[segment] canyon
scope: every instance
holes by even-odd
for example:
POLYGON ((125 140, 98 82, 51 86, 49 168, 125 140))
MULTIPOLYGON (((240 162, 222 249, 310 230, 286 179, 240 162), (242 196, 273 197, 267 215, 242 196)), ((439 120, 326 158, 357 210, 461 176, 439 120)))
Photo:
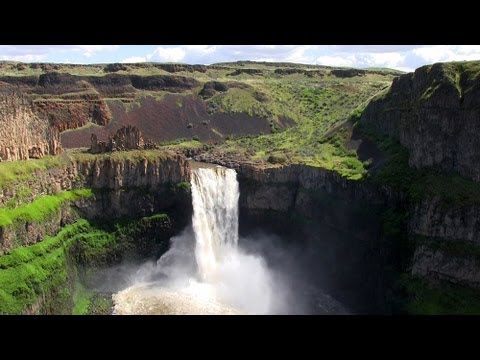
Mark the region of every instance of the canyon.
MULTIPOLYGON (((51 268, 41 265, 44 272, 62 270, 66 275, 40 288, 29 277, 17 287, 0 290, 3 306, 0 313, 71 313, 79 284, 92 285, 92 273, 129 259, 159 258, 169 247, 168 239, 187 226, 192 216, 191 159, 201 162, 215 163, 236 170, 239 187, 239 234, 246 238, 262 231, 277 236, 286 249, 303 264, 304 279, 324 290, 357 314, 426 313, 433 308, 436 313, 476 312, 480 283, 479 241, 480 237, 480 216, 477 133, 479 107, 475 97, 480 81, 477 75, 478 62, 435 64, 405 75, 322 68, 266 67, 238 68, 228 65, 159 67, 160 75, 113 74, 137 67, 105 66, 107 74, 100 77, 44 73, 34 77, 0 77, 4 84, 0 121, 5 122, 0 148, 1 166, 27 159, 33 168, 0 181, 0 272, 23 273, 16 251, 57 239, 65 248, 62 263, 51 268), (230 77, 300 76, 311 79, 332 78, 334 82, 374 76, 393 78, 391 88, 378 87, 359 114, 333 123, 323 131, 328 145, 340 140, 366 168, 360 179, 347 177, 336 169, 294 160, 293 156, 280 161, 271 154, 262 160, 256 155, 264 149, 253 149, 252 154, 228 151, 228 136, 261 136, 290 134, 302 123, 285 112, 264 114, 262 104, 274 102, 272 93, 243 85, 246 81, 216 81, 200 77, 212 71, 223 72, 230 77), (140 131, 160 148, 109 152, 80 149, 113 138, 118 131, 130 148, 143 146, 140 131), (228 102, 210 101, 239 90, 256 97, 251 114, 228 102), (58 199, 45 213, 31 215, 34 206, 53 198, 58 199), (196 137, 202 146, 189 142, 172 146, 161 141, 196 137), (78 226, 83 237, 65 236, 64 231, 73 227, 78 226), (403 145, 407 152, 405 163, 395 162, 404 152, 390 152, 403 145), (435 298, 448 293, 452 299, 446 304, 435 298), (407 183, 394 169, 412 174, 407 183), (136 98, 138 90, 151 92, 145 97, 136 98), (68 296, 58 300, 63 287, 69 291, 68 296), (124 125, 138 126, 127 131, 124 125), (69 93, 77 93, 70 103, 69 93), (397 141, 395 147, 386 141, 397 141)), ((263 254, 270 262, 281 261, 272 254, 263 254)), ((60 248, 53 247, 44 251, 51 255, 60 248)))

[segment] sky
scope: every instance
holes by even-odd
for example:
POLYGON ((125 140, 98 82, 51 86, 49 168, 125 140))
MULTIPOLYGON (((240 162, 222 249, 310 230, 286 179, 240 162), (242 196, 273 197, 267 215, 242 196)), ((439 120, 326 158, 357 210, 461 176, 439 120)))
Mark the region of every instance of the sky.
POLYGON ((0 45, 0 60, 10 60, 26 62, 44 62, 89 64, 94 63, 104 63, 161 62, 173 62, 193 64, 209 64, 220 62, 244 60, 284 62, 365 68, 370 67, 385 67, 409 72, 423 65, 447 61, 480 60, 480 45, 0 45))

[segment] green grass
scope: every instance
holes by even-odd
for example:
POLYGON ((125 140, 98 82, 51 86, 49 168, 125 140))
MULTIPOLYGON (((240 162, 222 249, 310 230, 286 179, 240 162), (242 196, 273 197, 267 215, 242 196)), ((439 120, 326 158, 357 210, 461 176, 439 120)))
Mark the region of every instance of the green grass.
POLYGON ((42 242, 26 247, 17 248, 7 255, 0 256, 0 314, 20 314, 28 307, 36 303, 41 295, 49 293, 53 290, 61 288, 68 290, 68 279, 66 259, 66 250, 77 233, 88 230, 88 222, 81 220, 62 229, 56 236, 46 238, 42 242))
POLYGON ((68 159, 64 156, 47 156, 41 159, 22 160, 14 161, 0 162, 0 188, 12 182, 33 178, 35 170, 40 170, 40 171, 62 166, 68 162, 68 159))
POLYGON ((83 189, 79 190, 75 190, 58 193, 54 195, 48 195, 39 197, 31 203, 13 209, 5 208, 0 208, 0 228, 11 224, 17 221, 31 222, 36 221, 36 222, 41 221, 47 218, 57 211, 64 202, 69 201, 76 201, 82 198, 87 198, 93 196, 93 193, 91 189, 83 189))
MULTIPOLYGON (((238 157, 260 163, 281 155, 287 160, 281 164, 306 164, 312 166, 322 167, 339 172, 343 176, 353 180, 361 179, 366 173, 364 166, 357 158, 356 153, 347 149, 346 144, 348 134, 342 133, 324 138, 327 134, 350 118, 359 115, 371 97, 389 85, 391 77, 370 74, 363 78, 348 78, 342 79, 326 75, 320 79, 296 74, 282 78, 265 76, 260 80, 248 80, 253 90, 231 89, 226 93, 214 96, 211 101, 217 101, 222 111, 250 111, 254 108, 256 113, 269 119, 274 133, 257 136, 231 137, 222 145, 216 147, 213 151, 227 156, 238 157), (282 131, 279 130, 278 120, 281 115, 293 119, 297 125, 282 131), (271 101, 259 103, 253 96, 254 91, 263 92, 271 101), (229 96, 230 90, 235 90, 238 97, 229 96), (260 106, 264 110, 257 110, 260 106)), ((274 161, 273 166, 279 166, 279 162, 274 161)))
POLYGON ((429 287, 425 281, 410 275, 404 274, 401 279, 401 283, 404 287, 408 295, 409 300, 405 306, 405 311, 410 314, 419 315, 480 315, 480 290, 459 286, 461 285, 444 284, 440 287, 429 287))
MULTIPOLYGON (((67 257, 72 255, 77 264, 84 264, 95 263, 104 261, 105 256, 115 250, 116 244, 115 234, 93 227, 87 220, 81 219, 76 222, 63 228, 56 236, 48 237, 36 244, 29 246, 16 248, 9 254, 0 256, 0 314, 18 314, 24 312, 28 306, 35 304, 42 295, 53 296, 51 292, 68 292, 64 296, 67 302, 71 298, 70 289, 74 287, 70 282, 67 257)), ((80 286, 74 294, 74 313, 87 313, 88 303, 89 296, 86 290, 80 286)))
POLYGON ((86 162, 89 161, 103 161, 107 160, 120 161, 126 161, 139 162, 145 160, 153 161, 158 160, 163 160, 167 158, 168 154, 163 150, 141 150, 119 151, 109 153, 99 154, 93 154, 89 153, 85 150, 76 149, 69 151, 69 154, 74 161, 86 162))
POLYGON ((75 291, 73 297, 74 306, 72 311, 72 315, 84 315, 88 314, 91 302, 92 294, 87 290, 85 288, 80 282, 76 282, 75 291))
POLYGON ((169 150, 174 150, 193 149, 200 148, 204 145, 203 144, 202 142, 196 139, 189 140, 185 139, 177 139, 177 140, 159 143, 162 148, 162 149, 169 150))

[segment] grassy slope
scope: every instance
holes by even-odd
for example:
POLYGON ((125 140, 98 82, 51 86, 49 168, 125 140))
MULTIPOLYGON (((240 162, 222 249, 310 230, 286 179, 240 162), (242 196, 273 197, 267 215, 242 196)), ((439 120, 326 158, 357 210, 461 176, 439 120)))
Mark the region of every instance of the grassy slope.
POLYGON ((88 189, 82 189, 80 190, 75 190, 62 192, 52 195, 47 195, 36 198, 33 202, 12 209, 4 208, 0 208, 0 227, 9 225, 16 221, 23 221, 27 222, 40 221, 45 219, 53 213, 57 211, 62 204, 67 201, 75 201, 81 198, 87 198, 93 196, 92 190, 88 189))
MULTIPOLYGON (((0 314, 20 314, 30 306, 35 305, 42 295, 49 299, 51 294, 55 294, 54 301, 61 304, 62 312, 67 313, 72 310, 73 314, 102 313, 108 311, 109 301, 91 292, 80 283, 74 266, 81 265, 92 268, 105 266, 109 258, 134 246, 135 239, 128 235, 153 222, 169 220, 168 214, 156 214, 136 220, 131 220, 120 223, 111 228, 98 227, 83 219, 62 228, 56 236, 48 237, 37 244, 16 248, 7 255, 0 256, 0 314), (73 309, 69 306, 73 299, 73 309)), ((59 310, 58 304, 52 309, 59 310)))
MULTIPOLYGON (((346 78, 340 78, 331 74, 332 67, 297 64, 249 62, 243 62, 218 64, 208 67, 206 73, 185 71, 169 73, 153 64, 125 64, 125 70, 116 71, 116 74, 157 75, 170 75, 192 77, 202 83, 213 80, 232 85, 225 93, 218 92, 211 98, 205 100, 207 108, 222 112, 243 112, 268 119, 274 134, 252 138, 230 139, 218 151, 237 155, 252 161, 265 162, 271 156, 281 153, 287 163, 304 163, 315 166, 321 166, 338 171, 344 175, 354 178, 359 178, 363 170, 353 154, 338 146, 340 142, 328 143, 318 141, 332 127, 346 119, 353 110, 364 103, 372 96, 389 85, 394 77, 401 73, 390 70, 376 70, 365 75, 346 78), (283 132, 278 132, 282 116, 292 119, 297 125, 283 132), (235 70, 259 70, 259 74, 240 73, 234 76, 235 70), (290 74, 278 74, 277 70, 296 71, 290 74)), ((45 72, 37 65, 3 62, 0 66, 0 75, 13 75, 18 76, 39 75, 45 72)), ((107 74, 103 71, 104 65, 94 65, 84 66, 61 64, 54 70, 49 70, 79 75, 94 75, 101 76, 107 74)), ((135 90, 135 102, 145 96, 163 96, 164 92, 135 90)), ((187 95, 196 94, 201 90, 202 86, 181 94, 187 95)))
POLYGON ((370 97, 385 87, 389 85, 391 78, 377 75, 368 75, 364 77, 342 78, 327 75, 318 80, 294 74, 280 79, 266 79, 262 87, 273 99, 269 106, 272 114, 285 114, 296 121, 297 126, 275 134, 256 137, 250 137, 231 140, 221 147, 220 151, 241 154, 251 160, 268 160, 270 156, 281 153, 286 159, 286 163, 303 163, 314 166, 319 166, 338 171, 343 175, 354 178, 359 178, 363 170, 360 162, 356 161, 355 154, 347 150, 340 139, 344 133, 328 139, 322 138, 326 133, 337 125, 345 121, 356 108, 363 105, 370 97))
POLYGON ((0 257, 0 314, 15 314, 22 313, 27 307, 36 303, 41 295, 46 294, 55 289, 61 289, 67 292, 63 297, 67 300, 70 296, 69 289, 66 285, 68 281, 66 258, 66 250, 77 234, 88 230, 89 224, 83 220, 64 228, 54 237, 46 238, 41 242, 31 246, 14 249, 11 253, 0 257))
POLYGON ((347 150, 342 141, 346 134, 342 134, 324 139, 325 134, 349 118, 352 113, 366 104, 370 98, 390 85, 393 75, 370 74, 348 78, 337 78, 325 70, 322 76, 307 76, 298 73, 280 76, 271 69, 260 75, 241 74, 236 76, 227 76, 228 72, 214 71, 206 72, 209 76, 219 81, 236 81, 249 85, 246 89, 233 88, 224 93, 218 93, 212 98, 207 100, 207 105, 214 102, 219 111, 237 112, 242 111, 269 119, 274 133, 266 135, 228 139, 223 145, 216 147, 215 152, 256 162, 266 162, 272 156, 282 155, 285 163, 303 163, 335 170, 350 178, 359 179, 365 172, 362 163, 357 160, 355 153, 347 150), (278 123, 283 115, 295 121, 296 125, 282 132, 278 132, 278 123), (263 94, 269 100, 265 101, 257 101, 257 93, 263 94))

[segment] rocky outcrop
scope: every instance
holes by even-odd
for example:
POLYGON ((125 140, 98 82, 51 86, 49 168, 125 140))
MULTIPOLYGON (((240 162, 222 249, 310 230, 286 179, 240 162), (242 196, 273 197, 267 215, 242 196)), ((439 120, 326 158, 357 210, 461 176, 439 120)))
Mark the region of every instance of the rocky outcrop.
POLYGON ((313 76, 320 77, 324 77, 327 71, 323 70, 310 70, 298 68, 280 68, 274 70, 274 73, 280 75, 285 75, 298 74, 305 75, 309 77, 315 77, 313 76))
POLYGON ((116 159, 100 156, 82 160, 74 159, 66 160, 64 164, 47 170, 38 170, 30 177, 24 180, 18 180, 4 185, 0 190, 0 208, 16 198, 23 188, 29 188, 29 196, 22 199, 27 203, 40 195, 50 195, 62 191, 85 188, 116 190, 138 187, 153 190, 163 184, 183 182, 190 180, 189 165, 184 156, 159 151, 157 157, 142 158, 142 155, 136 158, 128 159, 128 153, 125 153, 125 159, 120 158, 116 159))
POLYGON ((40 241, 46 236, 55 234, 64 225, 70 223, 79 216, 92 220, 100 218, 110 220, 125 216, 135 218, 141 216, 147 216, 167 210, 174 215, 179 214, 187 214, 192 205, 180 189, 176 189, 176 184, 190 180, 189 163, 180 155, 159 153, 158 157, 127 159, 111 159, 107 157, 100 157, 89 160, 74 160, 62 166, 42 171, 38 170, 31 178, 4 186, 0 192, 0 206, 4 206, 15 199, 20 189, 28 187, 30 191, 29 198, 24 198, 24 204, 41 195, 52 195, 62 191, 86 188, 95 189, 95 195, 90 198, 83 198, 73 203, 66 202, 67 206, 62 206, 47 219, 36 223, 28 223, 21 219, 5 227, 0 227, 0 253, 13 247, 30 244, 40 241))
POLYGON ((418 241, 412 261, 412 268, 411 273, 421 277, 429 283, 435 285, 441 282, 446 282, 471 287, 480 288, 480 206, 476 205, 452 206, 445 206, 441 198, 425 199, 413 205, 409 218, 409 235, 418 241))
POLYGON ((110 137, 108 142, 98 142, 97 136, 95 134, 91 134, 91 141, 90 152, 94 154, 116 151, 138 150, 147 149, 154 149, 158 148, 151 140, 147 139, 145 141, 142 134, 138 128, 129 125, 125 127, 120 128, 113 137, 110 137))
POLYGON ((440 249, 433 249, 427 246, 419 246, 415 251, 412 269, 412 274, 427 280, 431 284, 435 284, 439 282, 445 282, 478 288, 480 288, 480 258, 472 254, 460 256, 440 249))
POLYGON ((264 75, 265 71, 263 69, 249 68, 240 68, 242 69, 237 69, 226 75, 229 76, 237 76, 242 74, 246 74, 256 76, 260 76, 264 75))
POLYGON ((480 78, 477 74, 480 62, 464 62, 460 63, 440 63, 419 68, 414 72, 395 78, 389 91, 371 102, 362 114, 360 121, 372 127, 375 131, 397 138, 410 152, 409 165, 416 168, 437 167, 448 172, 454 171, 476 181, 480 181, 480 150, 477 135, 480 131, 480 78))
POLYGON ((365 76, 367 72, 365 70, 357 69, 334 69, 336 70, 331 70, 331 74, 337 77, 342 78, 348 78, 358 76, 365 76))
POLYGON ((112 119, 112 113, 104 100, 97 94, 84 94, 86 95, 77 96, 59 101, 45 100, 35 100, 33 103, 33 109, 36 114, 43 118, 48 119, 49 125, 59 132, 71 129, 76 129, 85 126, 90 123, 96 124, 102 126, 106 126, 112 119))
POLYGON ((445 205, 440 198, 433 198, 431 199, 425 199, 413 206, 413 210, 411 215, 410 228, 412 234, 435 238, 438 240, 451 240, 461 242, 474 244, 480 246, 480 206, 466 206, 458 207, 445 205))
POLYGON ((213 96, 218 92, 225 92, 228 90, 228 86, 225 84, 221 82, 215 81, 209 81, 211 82, 206 82, 203 87, 199 94, 201 97, 205 99, 209 98, 213 96))
POLYGON ((393 206, 402 202, 404 197, 388 187, 381 187, 371 184, 348 180, 337 173, 326 169, 301 165, 293 165, 274 168, 260 168, 254 165, 245 165, 240 163, 233 167, 238 169, 240 179, 246 179, 250 182, 254 181, 257 185, 245 194, 243 206, 252 209, 284 211, 293 210, 305 216, 310 216, 313 208, 309 205, 306 193, 299 192, 323 192, 345 200, 352 199, 370 204, 372 206, 393 206))
POLYGON ((39 221, 15 221, 12 225, 0 227, 0 255, 1 255, 19 246, 26 246, 34 244, 43 240, 48 236, 55 235, 62 227, 72 223, 78 218, 78 214, 73 209, 70 203, 67 202, 61 206, 58 210, 46 218, 39 221))
POLYGON ((8 87, 0 87, 0 161, 23 160, 31 158, 40 158, 46 155, 55 155, 61 153, 61 148, 58 130, 50 127, 48 121, 44 118, 38 116, 34 111, 31 102, 24 96, 8 87))
POLYGON ((240 234, 246 238, 259 236, 258 232, 281 237, 285 244, 301 266, 302 277, 326 291, 355 312, 362 313, 392 313, 391 304, 385 296, 390 290, 395 277, 393 273, 398 265, 399 257, 397 250, 398 242, 383 230, 383 213, 388 209, 402 208, 405 199, 403 195, 394 191, 390 188, 364 182, 347 180, 334 171, 302 165, 266 167, 257 164, 231 163, 237 170, 240 187, 240 234))

